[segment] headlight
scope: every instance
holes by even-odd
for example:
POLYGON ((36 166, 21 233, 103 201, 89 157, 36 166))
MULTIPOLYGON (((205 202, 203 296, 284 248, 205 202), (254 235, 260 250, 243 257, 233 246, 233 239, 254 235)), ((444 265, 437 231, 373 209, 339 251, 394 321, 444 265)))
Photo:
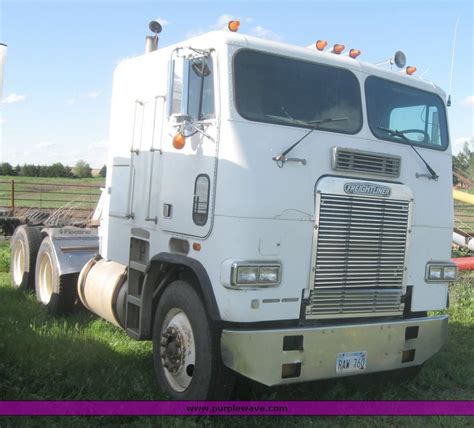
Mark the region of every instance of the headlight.
POLYGON ((440 262, 429 262, 426 266, 425 280, 428 282, 446 282, 455 281, 457 274, 457 267, 454 263, 440 262))
POLYGON ((258 282, 258 272, 259 268, 257 267, 245 266, 241 266, 237 268, 237 281, 235 281, 239 284, 254 284, 258 282))
POLYGON ((268 286, 277 285, 280 283, 281 271, 281 266, 279 263, 251 262, 236 262, 232 264, 231 273, 231 285, 235 287, 244 286, 268 286))

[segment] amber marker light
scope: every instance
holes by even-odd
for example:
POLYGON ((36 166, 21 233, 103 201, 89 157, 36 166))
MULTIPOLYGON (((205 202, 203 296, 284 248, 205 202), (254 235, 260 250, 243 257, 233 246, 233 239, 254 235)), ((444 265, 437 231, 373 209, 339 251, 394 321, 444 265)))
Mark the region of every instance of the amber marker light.
POLYGON ((322 51, 327 47, 328 43, 327 41, 323 40, 317 40, 316 45, 317 50, 322 51))
POLYGON ((361 55, 361 51, 356 49, 350 49, 349 54, 350 57, 354 59, 355 59, 359 56, 361 55))
POLYGON ((175 149, 180 150, 184 147, 185 143, 185 136, 181 133, 178 132, 173 138, 172 144, 175 149))
POLYGON ((408 66, 407 68, 406 66, 406 73, 409 75, 413 75, 416 71, 417 70, 416 67, 412 66, 408 66))
POLYGON ((196 251, 200 251, 201 249, 201 244, 197 243, 193 243, 193 249, 196 251))
POLYGON ((336 54, 340 54, 344 51, 345 47, 345 45, 339 44, 335 44, 333 47, 333 48, 332 52, 336 54))
POLYGON ((228 29, 232 32, 237 32, 239 28, 240 24, 240 21, 236 20, 230 20, 228 24, 228 29))

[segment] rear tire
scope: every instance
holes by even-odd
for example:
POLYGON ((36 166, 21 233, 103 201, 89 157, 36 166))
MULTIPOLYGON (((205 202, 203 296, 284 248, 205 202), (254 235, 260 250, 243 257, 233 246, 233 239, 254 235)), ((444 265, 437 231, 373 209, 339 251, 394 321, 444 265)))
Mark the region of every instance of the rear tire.
POLYGON ((35 288, 37 299, 40 303, 50 314, 55 315, 63 314, 71 311, 74 306, 76 299, 76 291, 78 274, 60 275, 56 257, 50 238, 46 237, 41 244, 37 255, 35 288))
POLYGON ((219 342, 220 335, 206 315, 205 307, 196 290, 186 282, 178 280, 171 283, 162 294, 156 311, 153 332, 153 354, 155 370, 159 387, 173 399, 180 400, 224 400, 231 397, 235 381, 235 373, 222 364, 219 342))
POLYGON ((41 243, 42 237, 39 228, 24 226, 18 226, 12 237, 10 245, 11 247, 11 264, 10 269, 13 287, 22 290, 34 289, 35 281, 35 273, 36 257, 41 243))

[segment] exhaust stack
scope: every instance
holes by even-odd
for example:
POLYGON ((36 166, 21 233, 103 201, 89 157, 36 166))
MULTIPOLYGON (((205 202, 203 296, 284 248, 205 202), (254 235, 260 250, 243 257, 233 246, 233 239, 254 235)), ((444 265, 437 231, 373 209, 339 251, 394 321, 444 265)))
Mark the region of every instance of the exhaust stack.
POLYGON ((147 36, 146 38, 146 42, 145 53, 147 54, 151 52, 156 51, 158 47, 158 39, 159 41, 158 34, 162 31, 162 27, 160 23, 156 21, 150 21, 149 25, 149 29, 156 35, 152 36, 147 36))

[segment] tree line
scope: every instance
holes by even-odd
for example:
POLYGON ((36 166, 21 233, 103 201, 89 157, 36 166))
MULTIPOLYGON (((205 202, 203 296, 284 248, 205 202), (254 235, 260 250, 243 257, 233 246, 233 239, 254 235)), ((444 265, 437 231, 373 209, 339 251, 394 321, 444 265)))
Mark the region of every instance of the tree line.
MULTIPOLYGON (((59 162, 49 165, 44 165, 26 164, 14 166, 7 162, 0 163, 0 176, 13 176, 36 177, 52 177, 75 178, 88 178, 92 177, 92 170, 89 164, 85 161, 79 160, 73 168, 66 166, 59 162)), ((105 177, 106 173, 106 166, 104 165, 99 172, 99 177, 105 177)))

